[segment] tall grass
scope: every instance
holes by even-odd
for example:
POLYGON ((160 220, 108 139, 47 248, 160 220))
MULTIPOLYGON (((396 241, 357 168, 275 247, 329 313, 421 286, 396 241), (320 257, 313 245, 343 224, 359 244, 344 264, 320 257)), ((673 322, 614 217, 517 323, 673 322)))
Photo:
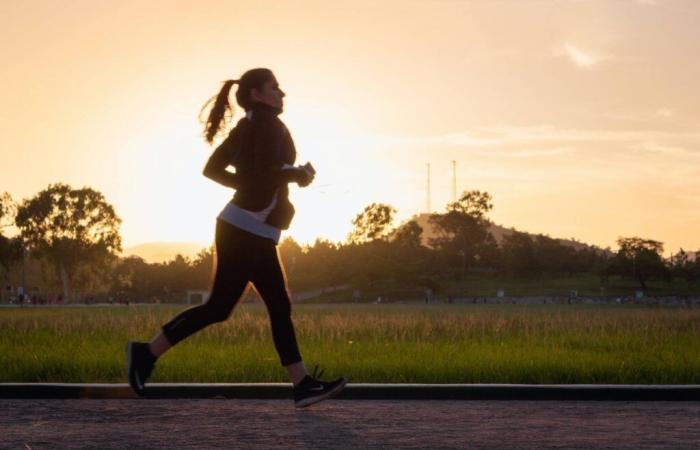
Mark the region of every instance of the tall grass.
MULTIPOLYGON (((548 305, 536 306, 500 305, 295 305, 294 320, 300 345, 307 367, 319 362, 331 376, 344 374, 353 382, 506 383, 700 383, 700 309, 621 306, 548 305)), ((149 340, 181 307, 131 307, 115 308, 46 308, 0 309, 0 382, 124 382, 124 348, 128 339, 149 340)), ((227 322, 211 326, 174 347, 159 362, 151 380, 157 382, 259 382, 288 381, 273 348, 267 313, 260 304, 242 304, 227 322)))

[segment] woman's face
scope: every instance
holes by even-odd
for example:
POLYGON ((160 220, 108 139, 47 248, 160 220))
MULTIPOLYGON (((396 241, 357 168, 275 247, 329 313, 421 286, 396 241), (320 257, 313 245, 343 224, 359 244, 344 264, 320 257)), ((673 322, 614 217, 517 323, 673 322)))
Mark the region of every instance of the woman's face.
POLYGON ((261 89, 253 88, 251 95, 253 100, 281 110, 283 107, 283 98, 285 94, 279 87, 277 80, 273 76, 271 80, 266 81, 261 89))

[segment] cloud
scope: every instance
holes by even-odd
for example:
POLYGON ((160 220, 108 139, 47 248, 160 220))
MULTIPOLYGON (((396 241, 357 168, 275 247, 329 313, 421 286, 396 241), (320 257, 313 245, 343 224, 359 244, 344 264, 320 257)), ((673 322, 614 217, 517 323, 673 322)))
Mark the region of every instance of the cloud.
POLYGON ((663 144, 659 144, 652 141, 650 142, 642 142, 641 144, 635 145, 631 148, 638 150, 670 156, 691 156, 700 155, 700 151, 685 147, 663 144))
POLYGON ((540 148, 524 149, 520 148, 516 149, 494 150, 493 149, 485 150, 476 150, 471 153, 474 154, 491 157, 508 157, 525 158, 548 157, 566 155, 572 154, 576 151, 574 147, 570 146, 557 146, 550 148, 540 148))
POLYGON ((681 116, 674 110, 665 106, 655 109, 647 108, 643 109, 614 111, 609 111, 601 113, 601 117, 608 119, 628 121, 644 122, 648 122, 650 125, 662 123, 666 123, 672 119, 680 125, 685 118, 681 116))
POLYGON ((523 157, 536 157, 562 155, 580 151, 585 148, 600 148, 599 143, 609 148, 640 150, 672 156, 700 157, 700 131, 680 131, 676 132, 650 129, 632 130, 613 130, 591 129, 559 128, 549 124, 526 126, 501 125, 485 127, 476 127, 469 130, 432 135, 414 136, 374 135, 361 138, 360 147, 376 149, 401 149, 405 150, 442 149, 467 149, 477 154, 506 154, 523 157))
POLYGON ((560 47, 554 50, 554 56, 567 57, 572 63, 578 67, 586 69, 591 69, 595 67, 605 60, 609 60, 614 57, 611 55, 598 55, 593 52, 567 42, 566 42, 560 47))

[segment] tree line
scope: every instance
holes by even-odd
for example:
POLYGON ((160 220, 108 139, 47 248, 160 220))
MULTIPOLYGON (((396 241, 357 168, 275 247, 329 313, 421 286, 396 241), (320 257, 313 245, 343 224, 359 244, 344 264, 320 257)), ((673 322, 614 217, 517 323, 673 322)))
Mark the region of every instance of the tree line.
MULTIPOLYGON (((399 225, 394 225, 395 208, 383 203, 371 203, 352 220, 353 228, 345 241, 336 243, 321 238, 304 247, 288 237, 279 244, 280 255, 286 268, 290 289, 300 291, 337 287, 402 294, 428 289, 438 293, 444 283, 463 280, 470 274, 490 273, 505 277, 569 277, 581 274, 596 274, 604 284, 612 276, 634 279, 644 290, 653 279, 668 281, 682 277, 691 287, 700 277, 700 258, 693 258, 682 249, 671 258, 663 259, 663 242, 637 237, 620 237, 617 252, 586 245, 576 248, 544 235, 533 235, 512 230, 498 242, 490 232, 488 214, 493 209, 492 196, 487 192, 473 190, 464 192, 458 200, 447 205, 444 212, 428 216, 429 237, 415 218, 399 225)), ((6 193, 0 196, 0 279, 8 286, 10 272, 28 260, 41 267, 42 291, 58 289, 66 301, 75 300, 75 292, 88 293, 99 298, 126 298, 139 301, 181 302, 187 290, 208 290, 216 255, 213 247, 203 249, 194 259, 179 255, 165 263, 148 263, 138 257, 121 257, 120 219, 102 194, 88 187, 75 189, 65 183, 51 184, 33 197, 17 203, 6 193)))

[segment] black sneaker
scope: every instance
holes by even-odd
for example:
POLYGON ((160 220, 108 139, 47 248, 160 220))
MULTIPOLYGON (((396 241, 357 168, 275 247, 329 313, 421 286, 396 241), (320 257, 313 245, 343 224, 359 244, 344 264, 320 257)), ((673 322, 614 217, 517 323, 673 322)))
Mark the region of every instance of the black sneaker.
POLYGON ((347 383, 347 379, 342 377, 330 382, 326 382, 316 379, 322 375, 323 370, 317 374, 318 366, 315 366, 312 376, 306 375, 304 379, 294 388, 294 399, 295 407, 305 407, 336 395, 341 392, 347 383))
POLYGON ((127 349, 127 378, 131 387, 138 396, 144 396, 145 384, 153 369, 157 358, 150 352, 149 344, 131 341, 128 342, 127 349))

